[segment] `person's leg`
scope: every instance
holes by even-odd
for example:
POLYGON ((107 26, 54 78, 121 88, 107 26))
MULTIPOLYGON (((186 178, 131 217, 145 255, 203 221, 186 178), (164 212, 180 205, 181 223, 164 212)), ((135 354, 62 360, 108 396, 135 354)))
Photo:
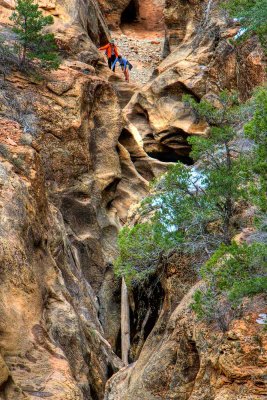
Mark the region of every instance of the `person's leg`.
POLYGON ((111 58, 108 58, 108 65, 111 70, 112 65, 112 61, 111 58))
MULTIPOLYGON (((111 66, 112 66, 116 59, 116 57, 117 56, 113 55, 111 57, 111 66)), ((115 65, 113 70, 115 73, 115 70, 116 66, 115 65)))
POLYGON ((124 70, 125 79, 128 83, 129 81, 129 71, 127 66, 124 70))

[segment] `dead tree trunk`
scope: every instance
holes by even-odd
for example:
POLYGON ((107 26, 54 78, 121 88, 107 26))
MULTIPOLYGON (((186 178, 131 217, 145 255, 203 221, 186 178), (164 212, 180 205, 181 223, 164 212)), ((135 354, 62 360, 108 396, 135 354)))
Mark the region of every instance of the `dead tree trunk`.
POLYGON ((127 364, 128 366, 128 358, 130 347, 130 327, 129 306, 128 292, 127 287, 124 278, 122 278, 121 295, 121 346, 122 360, 126 366, 127 364))

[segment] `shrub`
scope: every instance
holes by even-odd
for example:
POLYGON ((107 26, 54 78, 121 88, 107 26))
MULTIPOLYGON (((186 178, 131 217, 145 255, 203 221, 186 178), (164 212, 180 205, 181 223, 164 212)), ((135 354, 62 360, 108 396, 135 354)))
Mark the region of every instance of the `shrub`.
POLYGON ((237 37, 240 39, 244 39, 254 34, 257 34, 263 46, 266 47, 267 30, 267 26, 266 22, 267 18, 267 0, 257 0, 253 1, 249 0, 229 0, 224 3, 223 7, 228 10, 230 16, 236 19, 241 23, 242 29, 237 37))
POLYGON ((25 66, 27 60, 39 59, 42 67, 49 69, 57 69, 60 63, 56 45, 54 35, 50 33, 43 33, 43 29, 49 25, 53 24, 53 16, 43 16, 42 12, 38 9, 38 4, 34 4, 34 0, 17 0, 15 10, 10 18, 14 25, 13 30, 17 36, 17 42, 16 42, 20 63, 21 66, 25 66))
MULTIPOLYGON (((196 136, 188 139, 192 147, 192 157, 200 162, 197 169, 188 167, 179 162, 169 168, 168 173, 154 185, 154 193, 143 202, 142 212, 148 215, 153 210, 153 216, 150 220, 150 233, 142 234, 142 224, 137 227, 124 229, 121 233, 119 241, 120 256, 116 263, 118 271, 138 271, 132 254, 138 249, 141 255, 144 250, 143 265, 150 258, 148 253, 151 249, 151 259, 155 259, 156 247, 159 251, 167 251, 175 248, 188 253, 199 253, 199 258, 196 267, 201 265, 221 243, 230 244, 234 231, 232 221, 238 201, 244 199, 248 173, 248 166, 245 161, 247 155, 236 152, 236 146, 233 140, 237 134, 233 124, 242 118, 241 110, 235 93, 222 92, 216 100, 217 108, 206 101, 198 103, 190 96, 184 96, 185 107, 190 108, 195 114, 197 118, 204 120, 211 125, 208 138, 196 136), (127 250, 126 242, 132 250, 127 250), (125 265, 121 270, 119 266, 125 265)), ((147 231, 147 223, 143 229, 147 231)))
POLYGON ((0 155, 6 159, 9 160, 11 156, 9 151, 6 145, 2 144, 0 144, 0 155))
POLYGON ((253 118, 245 125, 244 129, 246 136, 254 142, 255 146, 250 160, 250 164, 253 170, 257 174, 259 185, 261 190, 255 190, 255 185, 250 189, 252 196, 253 194, 254 201, 262 210, 266 212, 267 208, 266 191, 267 193, 267 91, 265 86, 256 90, 255 94, 250 103, 250 105, 253 111, 253 118))
POLYGON ((200 319, 205 319, 209 321, 213 319, 220 306, 221 297, 228 300, 231 307, 237 307, 245 296, 250 297, 260 293, 267 293, 267 246, 263 243, 258 243, 237 245, 235 242, 229 246, 221 245, 220 247, 203 266, 200 271, 202 277, 206 285, 204 289, 195 292, 192 308, 200 319))
POLYGON ((266 92, 252 103, 253 116, 250 123, 246 125, 246 132, 255 144, 252 150, 244 151, 238 147, 236 126, 249 113, 238 104, 236 95, 223 92, 216 101, 216 107, 206 101, 198 103, 188 95, 184 97, 185 104, 195 113, 197 118, 204 120, 211 126, 208 138, 196 136, 189 139, 192 146, 192 157, 198 162, 197 167, 188 167, 180 163, 171 166, 166 174, 155 183, 150 196, 143 201, 140 211, 148 222, 131 227, 125 227, 121 232, 119 238, 120 255, 116 261, 116 273, 130 281, 135 278, 141 280, 155 270, 160 254, 174 249, 188 255, 198 255, 193 265, 197 270, 203 265, 201 272, 207 288, 195 294, 193 308, 200 317, 211 321, 214 317, 224 330, 227 325, 224 317, 225 309, 230 310, 233 305, 238 304, 244 296, 251 296, 264 290, 266 283, 265 271, 263 267, 266 257, 264 246, 260 243, 238 246, 232 243, 232 238, 238 231, 235 217, 240 210, 240 205, 259 205, 256 200, 265 197, 265 170, 262 166, 265 161, 261 147, 265 142, 266 136, 264 117, 261 113, 266 92))
POLYGON ((154 272, 156 262, 160 253, 160 248, 157 243, 156 233, 152 224, 148 223, 134 225, 134 228, 124 227, 119 234, 118 241, 120 250, 120 254, 115 263, 115 274, 118 276, 124 276, 128 284, 133 280, 140 280, 145 278, 149 274, 154 272))

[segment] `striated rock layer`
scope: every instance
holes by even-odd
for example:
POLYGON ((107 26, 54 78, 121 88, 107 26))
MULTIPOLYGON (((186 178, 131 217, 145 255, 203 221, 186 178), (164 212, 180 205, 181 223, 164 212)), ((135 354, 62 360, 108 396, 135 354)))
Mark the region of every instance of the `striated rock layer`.
MULTIPOLYGON (((167 163, 179 159, 190 164, 187 136, 193 134, 206 134, 207 126, 197 122, 180 101, 184 93, 191 93, 198 99, 214 95, 225 87, 239 89, 243 98, 248 97, 253 87, 262 82, 264 75, 261 50, 254 39, 235 50, 228 40, 238 31, 218 11, 215 3, 166 1, 165 15, 172 52, 158 68, 154 79, 139 92, 134 86, 127 86, 106 68, 96 47, 110 36, 107 26, 96 0, 62 2, 54 1, 41 1, 43 11, 56 17, 53 29, 64 59, 59 70, 39 77, 18 73, 15 67, 0 83, 0 399, 17 400, 37 398, 51 398, 55 400, 138 399, 232 399, 236 398, 258 400, 265 395, 262 377, 264 373, 263 345, 253 343, 255 334, 263 344, 264 339, 255 322, 256 313, 263 311, 262 299, 258 304, 247 304, 246 319, 233 321, 230 333, 211 332, 209 327, 198 324, 188 307, 189 291, 197 279, 187 262, 179 275, 176 271, 180 261, 175 262, 175 271, 168 271, 175 283, 163 277, 161 294, 166 296, 160 318, 140 354, 137 364, 119 372, 109 383, 104 396, 105 381, 124 365, 114 352, 119 350, 120 322, 120 283, 113 277, 112 263, 116 254, 116 235, 122 224, 127 220, 130 208, 146 195, 149 181, 166 170, 167 163), (187 281, 185 271, 192 273, 187 281), (132 94, 132 99, 122 112, 132 94)), ((12 0, 2 0, 0 4, 0 30, 7 42, 14 40, 6 23, 14 5, 12 0)), ((119 10, 113 23, 118 26, 122 13, 130 2, 115 0, 113 6, 119 10)), ((102 7, 111 3, 100 0, 102 7)))
MULTIPOLYGON (((1 271, 0 294, 0 398, 14 400, 49 397, 56 400, 89 399, 103 399, 105 381, 123 365, 114 352, 120 328, 119 282, 115 281, 111 267, 116 251, 116 237, 122 221, 126 219, 130 207, 148 192, 148 181, 136 170, 129 153, 118 141, 122 131, 123 123, 118 95, 111 83, 96 74, 93 65, 100 57, 95 46, 107 29, 97 5, 93 2, 65 4, 54 3, 42 4, 42 8, 56 16, 55 34, 66 59, 58 70, 41 77, 27 76, 14 70, 0 81, 0 261, 1 271)), ((6 23, 12 10, 12 3, 0 7, 0 22, 6 23)), ((0 25, 1 32, 8 43, 12 38, 9 27, 0 25)), ((136 144, 140 162, 148 157, 136 144)), ((150 176, 156 176, 153 167, 144 168, 150 176)))
MULTIPOLYGON (((232 320, 227 314, 221 324, 206 325, 197 321, 190 307, 194 286, 193 272, 185 287, 184 275, 190 272, 190 259, 186 265, 179 259, 175 262, 173 271, 160 272, 159 277, 163 282, 165 298, 160 317, 146 341, 136 362, 118 372, 109 381, 106 387, 105 400, 159 400, 163 399, 196 400, 261 400, 267 396, 266 371, 266 332, 257 321, 258 315, 266 313, 266 297, 260 297, 243 305, 243 316, 232 320), (181 287, 186 290, 181 293, 181 287)), ((236 47, 230 42, 240 29, 235 23, 229 21, 217 2, 207 1, 184 2, 166 0, 165 19, 171 53, 158 67, 154 78, 143 88, 134 95, 124 110, 124 115, 127 125, 124 133, 125 137, 138 137, 144 149, 150 156, 163 161, 181 161, 190 164, 189 154, 190 148, 186 139, 191 135, 206 135, 208 127, 204 124, 198 122, 181 101, 184 94, 191 94, 196 100, 207 99, 216 99, 216 95, 223 89, 238 90, 243 101, 249 97, 254 87, 262 84, 265 79, 265 70, 263 53, 255 37, 236 47)))
POLYGON ((219 7, 218 1, 200 1, 188 2, 178 1, 166 1, 165 17, 169 43, 172 51, 156 69, 155 76, 148 84, 134 95, 124 111, 125 117, 129 124, 130 131, 137 130, 139 135, 142 139, 144 149, 149 155, 162 161, 175 161, 179 160, 190 164, 188 157, 190 150, 187 141, 188 135, 205 135, 208 127, 196 121, 194 115, 186 108, 182 100, 183 94, 191 94, 197 101, 204 98, 211 99, 224 89, 233 90, 238 90, 243 101, 251 95, 253 88, 263 83, 265 79, 265 69, 263 52, 255 37, 240 45, 234 46, 231 41, 240 28, 227 19, 225 14, 219 7))

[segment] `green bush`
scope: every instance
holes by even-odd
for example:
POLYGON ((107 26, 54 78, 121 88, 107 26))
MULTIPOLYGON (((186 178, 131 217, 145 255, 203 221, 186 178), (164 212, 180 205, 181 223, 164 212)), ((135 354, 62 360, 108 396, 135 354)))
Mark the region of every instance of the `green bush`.
POLYGON ((157 236, 152 223, 136 224, 133 228, 124 227, 119 234, 118 241, 120 251, 120 255, 115 262, 114 268, 116 276, 124 276, 128 284, 133 280, 143 280, 148 274, 153 273, 155 269, 155 265, 160 253, 160 248, 157 242, 157 236))
POLYGON ((196 118, 206 121, 211 127, 209 131, 208 138, 196 136, 189 139, 192 149, 191 155, 195 161, 199 161, 197 169, 188 167, 179 162, 169 168, 168 173, 155 183, 151 195, 144 201, 140 211, 150 222, 131 228, 124 228, 120 234, 119 241, 120 256, 116 262, 117 273, 125 276, 138 275, 143 276, 146 269, 151 270, 151 259, 154 263, 158 253, 175 249, 190 254, 199 254, 198 261, 194 267, 199 268, 221 244, 230 245, 231 239, 236 232, 232 219, 237 212, 239 202, 249 201, 247 186, 251 187, 249 192, 259 193, 259 189, 251 168, 251 156, 237 149, 235 141, 237 134, 235 126, 244 116, 243 108, 238 104, 236 93, 222 92, 216 100, 216 107, 206 101, 197 102, 190 96, 184 96, 185 106, 195 113, 196 118))
POLYGON ((235 242, 229 246, 221 245, 219 248, 203 266, 200 271, 202 278, 206 285, 204 289, 196 291, 192 305, 192 308, 200 319, 212 320, 217 311, 220 306, 220 298, 227 298, 231 306, 235 307, 239 305, 244 297, 250 297, 260 293, 267 293, 267 247, 265 243, 258 243, 237 245, 235 242))
POLYGON ((266 116, 267 99, 266 88, 257 91, 254 98, 246 108, 239 106, 235 94, 222 93, 217 101, 218 109, 205 101, 198 103, 189 96, 184 97, 185 104, 192 109, 198 119, 206 120, 211 126, 208 138, 198 137, 191 137, 192 156, 198 163, 198 167, 188 167, 180 163, 171 166, 166 174, 154 184, 150 196, 144 200, 140 212, 148 222, 131 227, 125 227, 121 232, 119 238, 120 255, 116 261, 116 275, 125 277, 128 283, 134 280, 144 280, 148 274, 154 273, 157 266, 160 254, 174 249, 184 254, 197 255, 194 267, 200 269, 200 274, 204 281, 204 288, 195 293, 192 308, 199 318, 209 321, 216 321, 223 330, 227 329, 229 318, 238 311, 238 306, 244 297, 267 292, 266 251, 266 244, 258 243, 238 245, 232 242, 232 238, 238 231, 236 216, 240 209, 240 205, 257 205, 256 216, 264 214, 266 201, 266 133, 267 129, 266 116), (239 147, 236 138, 240 136, 235 127, 240 130, 240 121, 250 115, 250 122, 245 125, 245 135, 253 141, 244 152, 239 147))
POLYGON ((10 152, 8 148, 5 144, 0 144, 0 155, 6 159, 9 160, 11 156, 10 153, 10 152))
POLYGON ((250 159, 250 165, 257 176, 259 182, 260 190, 257 191, 254 184, 250 190, 255 202, 265 213, 267 209, 267 201, 266 197, 267 187, 267 91, 265 87, 257 89, 250 103, 250 106, 253 111, 253 117, 244 127, 245 134, 249 139, 253 140, 255 146, 250 159))
POLYGON ((266 48, 267 28, 267 0, 229 0, 223 4, 223 7, 228 10, 230 16, 238 20, 240 23, 243 29, 242 35, 240 35, 240 39, 246 38, 254 34, 257 34, 263 46, 266 48))

